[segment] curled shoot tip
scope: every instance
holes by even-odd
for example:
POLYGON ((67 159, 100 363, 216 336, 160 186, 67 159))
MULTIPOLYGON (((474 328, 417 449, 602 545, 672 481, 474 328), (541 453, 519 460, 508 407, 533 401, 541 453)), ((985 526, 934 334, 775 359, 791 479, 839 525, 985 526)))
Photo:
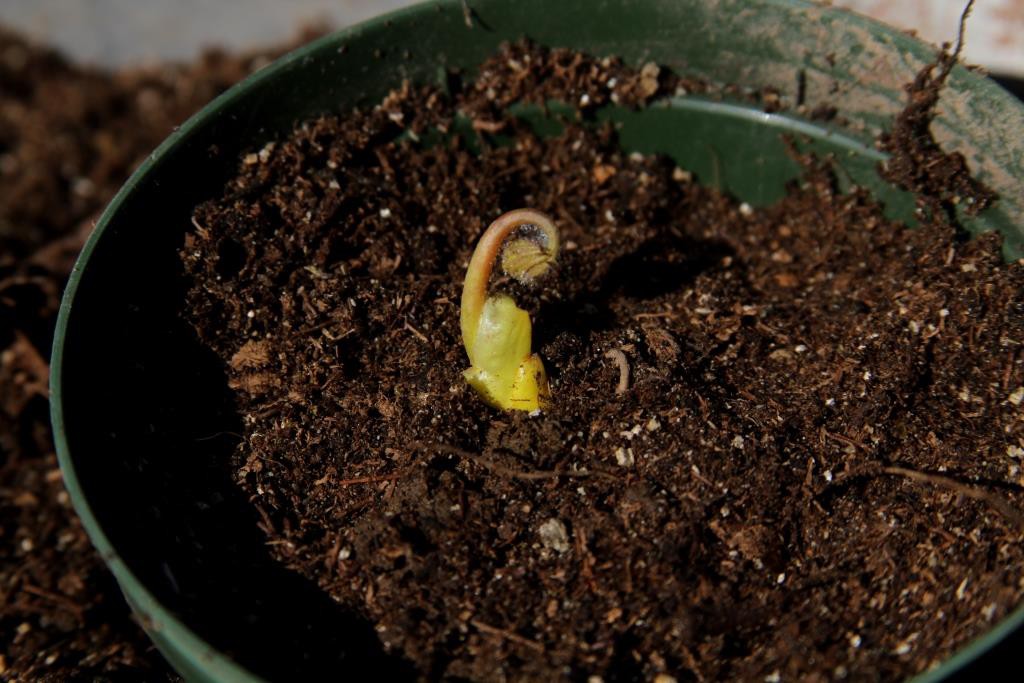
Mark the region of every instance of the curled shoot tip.
POLYGON ((524 284, 531 285, 549 270, 559 253, 559 235, 553 221, 543 213, 532 209, 518 209, 503 214, 490 225, 478 242, 467 270, 462 295, 460 316, 461 332, 471 367, 463 373, 468 383, 490 403, 498 408, 534 411, 542 408, 551 394, 541 358, 531 351, 532 326, 528 313, 517 306, 511 297, 501 294, 488 295, 487 288, 495 263, 500 259, 502 272, 524 284))

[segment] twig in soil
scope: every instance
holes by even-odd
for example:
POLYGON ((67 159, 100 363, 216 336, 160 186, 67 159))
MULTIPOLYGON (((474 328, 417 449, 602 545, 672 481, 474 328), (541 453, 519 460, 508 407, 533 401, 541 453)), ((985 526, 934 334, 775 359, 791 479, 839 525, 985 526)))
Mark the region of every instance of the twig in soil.
POLYGON ((342 487, 359 484, 374 483, 384 481, 390 481, 400 479, 404 474, 400 472, 381 475, 368 476, 352 478, 339 481, 335 484, 339 487, 342 487))
POLYGON ((677 313, 674 311, 668 310, 670 311, 652 312, 645 312, 634 314, 633 318, 637 320, 650 319, 660 319, 665 318, 672 319, 677 317, 677 313))
POLYGON ((30 584, 22 584, 21 589, 25 592, 61 605, 75 614, 80 621, 84 619, 84 607, 75 602, 69 598, 34 586, 30 584))
POLYGON ((492 626, 478 620, 474 619, 469 622, 481 632, 489 635, 496 636, 523 646, 540 653, 544 653, 544 647, 539 643, 507 630, 492 626))
POLYGON ((619 377, 615 392, 618 396, 627 391, 629 386, 630 372, 628 361, 623 351, 619 349, 611 349, 604 354, 605 357, 614 361, 619 369, 619 377))
POLYGON ((553 471, 537 470, 527 471, 511 469, 468 451, 452 446, 444 444, 431 444, 415 443, 412 447, 433 452, 456 456, 476 463, 501 476, 526 480, 537 480, 552 479, 564 477, 577 478, 586 478, 595 473, 588 470, 574 471, 553 471))
POLYGON ((418 330, 406 321, 404 324, 404 328, 415 336, 423 342, 426 343, 430 341, 427 336, 418 330))
POLYGON ((897 466, 885 466, 880 472, 906 478, 917 483, 922 483, 950 490, 956 493, 985 503, 1020 526, 1024 528, 1024 514, 1004 498, 992 492, 982 488, 962 483, 952 478, 897 466))
POLYGON ((198 222, 194 213, 191 217, 191 222, 194 227, 199 235, 204 239, 209 239, 209 231, 198 223, 198 222))
POLYGON ((834 440, 839 441, 848 445, 859 449, 863 451, 867 450, 863 443, 844 435, 825 430, 823 431, 825 436, 834 440))
POLYGON ((507 124, 507 121, 490 121, 479 119, 474 119, 472 122, 472 127, 474 131, 489 133, 493 134, 499 132, 505 128, 507 124))
MULTIPOLYGON (((294 331, 287 337, 290 339, 304 337, 314 332, 320 331, 338 322, 332 318, 323 322, 294 331)), ((330 339, 333 341, 338 341, 356 332, 357 328, 353 327, 330 339)))

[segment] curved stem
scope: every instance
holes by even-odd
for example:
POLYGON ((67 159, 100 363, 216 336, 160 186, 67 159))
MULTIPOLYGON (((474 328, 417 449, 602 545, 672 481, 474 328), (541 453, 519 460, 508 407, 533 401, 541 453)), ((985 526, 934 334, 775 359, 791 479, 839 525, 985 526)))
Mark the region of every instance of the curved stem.
MULTIPOLYGON (((475 344, 478 324, 487 296, 487 285, 502 246, 510 234, 523 226, 534 226, 538 229, 541 242, 538 246, 553 260, 559 249, 558 232, 552 220, 546 215, 536 210, 527 208, 510 211, 497 218, 482 235, 471 258, 465 278, 461 301, 460 322, 463 340, 468 352, 475 344)), ((516 278, 524 273, 508 273, 516 278)), ((525 236, 521 239, 532 239, 534 236, 525 236)))

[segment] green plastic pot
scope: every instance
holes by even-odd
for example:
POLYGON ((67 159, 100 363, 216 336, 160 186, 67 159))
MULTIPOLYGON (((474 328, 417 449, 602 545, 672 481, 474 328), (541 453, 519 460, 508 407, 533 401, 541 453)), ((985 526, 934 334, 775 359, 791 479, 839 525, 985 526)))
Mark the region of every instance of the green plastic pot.
MULTIPOLYGON (((607 110, 600 115, 621 121, 624 148, 669 154, 705 182, 717 184, 754 205, 774 201, 797 170, 784 152, 778 133, 791 132, 808 148, 835 153, 843 180, 871 187, 895 215, 912 216, 911 199, 878 181, 873 138, 904 102, 903 86, 934 54, 933 48, 868 19, 798 0, 474 0, 468 20, 462 1, 444 0, 409 8, 321 39, 281 59, 211 103, 167 139, 137 171, 107 208, 73 271, 60 312, 52 362, 52 415, 57 449, 68 490, 87 531, 156 645, 188 680, 199 681, 314 680, 326 678, 408 678, 409 664, 384 654, 370 625, 270 559, 253 511, 218 464, 231 451, 241 430, 219 361, 200 346, 180 316, 184 285, 178 254, 193 206, 219 193, 240 154, 286 132, 302 118, 374 102, 404 79, 435 83, 451 67, 469 71, 503 41, 528 35, 541 43, 621 56, 632 64, 656 61, 687 75, 753 88, 775 85, 789 111, 827 101, 837 106, 848 123, 841 129, 806 122, 796 114, 769 115, 742 103, 681 96, 641 112, 607 110)), ((1021 193, 1024 111, 1008 94, 979 74, 956 68, 952 75, 935 129, 940 140, 963 151, 977 173, 1004 197, 999 204, 968 224, 972 230, 999 229, 1005 237, 1008 258, 1022 254, 1021 193)), ((1024 611, 1019 610, 920 681, 932 681, 991 667, 1021 644, 1024 611)))

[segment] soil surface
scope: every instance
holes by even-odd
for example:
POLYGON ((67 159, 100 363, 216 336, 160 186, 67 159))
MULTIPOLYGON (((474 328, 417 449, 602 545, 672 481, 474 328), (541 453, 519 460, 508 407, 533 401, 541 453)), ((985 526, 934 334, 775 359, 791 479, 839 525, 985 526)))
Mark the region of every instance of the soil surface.
POLYGON ((186 65, 165 65, 112 73, 71 65, 55 52, 31 44, 0 26, 0 679, 13 681, 124 680, 160 680, 177 679, 133 620, 113 579, 94 550, 71 506, 56 462, 48 414, 48 361, 59 298, 74 261, 98 214, 133 169, 180 122, 226 88, 284 51, 284 47, 236 57, 213 51, 186 65))
MULTIPOLYGON (((652 66, 634 73, 611 61, 517 44, 482 65, 480 80, 448 91, 406 86, 372 109, 316 119, 245 157, 222 197, 198 207, 181 256, 192 282, 187 313, 201 339, 223 358, 247 428, 229 466, 258 510, 277 558, 374 623, 385 647, 414 663, 424 678, 649 680, 660 674, 682 680, 897 679, 933 666, 1007 614, 1024 594, 1023 508, 1024 270, 1002 263, 997 235, 966 241, 941 210, 915 230, 889 220, 865 191, 839 192, 827 162, 799 155, 805 174, 776 205, 754 209, 699 183, 667 159, 623 154, 611 128, 585 124, 590 105, 610 99, 637 105, 680 84, 652 66), (457 309, 464 270, 479 234, 501 213, 527 205, 555 217, 564 242, 556 271, 533 292, 495 280, 534 315, 534 342, 551 376, 554 404, 538 416, 490 409, 464 383, 457 309), (559 136, 539 139, 503 109, 523 97, 586 104, 559 136), (421 144, 431 130, 454 131, 460 111, 476 132, 421 144), (496 131, 512 144, 494 145, 496 131)), ((919 78, 915 98, 940 83, 919 78)), ((916 152, 894 144, 897 160, 916 152)))

